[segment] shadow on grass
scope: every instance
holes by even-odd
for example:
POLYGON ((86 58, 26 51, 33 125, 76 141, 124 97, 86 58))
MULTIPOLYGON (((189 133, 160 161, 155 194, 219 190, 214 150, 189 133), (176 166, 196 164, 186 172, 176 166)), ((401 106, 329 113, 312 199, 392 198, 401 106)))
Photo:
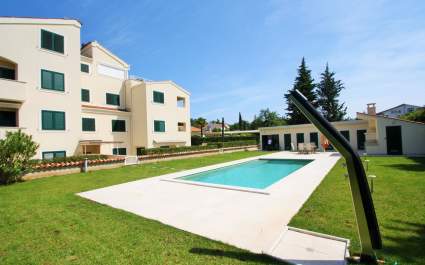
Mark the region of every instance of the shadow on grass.
POLYGON ((406 221, 396 220, 392 220, 390 225, 384 225, 385 229, 392 230, 393 234, 398 234, 399 232, 400 236, 384 236, 385 239, 393 243, 389 246, 384 246, 382 252, 391 255, 397 255, 404 258, 404 261, 409 263, 414 262, 423 261, 425 258, 425 253, 424 249, 425 243, 425 223, 415 223, 406 221))
POLYGON ((412 171, 421 172, 425 171, 425 158, 423 157, 408 157, 408 159, 416 163, 414 164, 396 164, 386 165, 387 167, 391 167, 397 169, 405 171, 412 171))
POLYGON ((289 265, 289 263, 284 262, 263 254, 258 254, 246 252, 230 251, 225 251, 216 249, 198 248, 192 248, 189 252, 193 254, 204 255, 229 258, 238 260, 240 261, 255 262, 259 264, 274 264, 289 265))

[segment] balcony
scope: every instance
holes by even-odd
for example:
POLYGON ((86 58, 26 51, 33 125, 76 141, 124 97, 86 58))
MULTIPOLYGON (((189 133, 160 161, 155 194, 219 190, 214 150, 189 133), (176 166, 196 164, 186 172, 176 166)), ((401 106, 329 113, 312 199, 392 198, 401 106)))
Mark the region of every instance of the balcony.
POLYGON ((0 78, 0 100, 23 102, 26 100, 26 82, 19 81, 15 80, 0 78))

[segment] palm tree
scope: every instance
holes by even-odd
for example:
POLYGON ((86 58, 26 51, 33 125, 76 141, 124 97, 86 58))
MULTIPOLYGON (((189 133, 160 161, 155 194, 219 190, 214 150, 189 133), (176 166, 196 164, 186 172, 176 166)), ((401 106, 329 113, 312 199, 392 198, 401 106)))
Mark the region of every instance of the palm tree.
POLYGON ((199 126, 201 130, 201 137, 203 137, 203 128, 208 124, 206 119, 201 117, 200 117, 195 120, 195 124, 198 128, 199 126))

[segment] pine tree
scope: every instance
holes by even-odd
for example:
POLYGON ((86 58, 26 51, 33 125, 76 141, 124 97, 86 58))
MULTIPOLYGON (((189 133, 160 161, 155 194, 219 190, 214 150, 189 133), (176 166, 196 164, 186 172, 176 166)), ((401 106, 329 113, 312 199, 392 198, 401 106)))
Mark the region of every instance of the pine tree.
POLYGON ((243 121, 240 111, 239 113, 239 123, 238 121, 239 125, 239 130, 243 130, 243 121))
POLYGON ((326 64, 325 71, 321 74, 321 78, 320 82, 317 86, 318 104, 323 116, 329 121, 338 121, 343 120, 346 114, 347 108, 344 103, 340 103, 338 99, 342 90, 345 88, 341 80, 336 80, 334 76, 336 74, 329 70, 328 64, 326 64))
MULTIPOLYGON (((298 69, 298 75, 295 80, 292 90, 297 90, 301 92, 308 100, 313 106, 317 107, 317 96, 315 90, 316 85, 314 84, 314 80, 311 76, 311 71, 307 67, 303 56, 301 64, 298 69)), ((296 107, 289 99, 289 92, 285 96, 287 104, 287 109, 286 107, 288 123, 291 124, 304 124, 309 122, 305 117, 296 107)))

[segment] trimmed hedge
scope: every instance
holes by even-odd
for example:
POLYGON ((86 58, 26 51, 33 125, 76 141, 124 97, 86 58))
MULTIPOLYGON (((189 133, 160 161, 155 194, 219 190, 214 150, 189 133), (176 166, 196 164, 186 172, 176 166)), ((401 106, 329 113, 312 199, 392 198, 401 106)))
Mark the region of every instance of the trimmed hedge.
POLYGON ((200 145, 203 143, 221 143, 222 141, 227 142, 235 142, 246 141, 255 140, 258 144, 259 140, 259 136, 257 135, 251 135, 231 136, 225 136, 223 140, 220 136, 212 136, 202 137, 195 135, 191 137, 191 141, 192 145, 200 145))
POLYGON ((247 141, 227 142, 224 143, 210 144, 204 146, 198 145, 181 147, 163 148, 155 148, 145 149, 141 150, 141 155, 150 155, 169 154, 182 153, 186 152, 201 151, 215 149, 219 148, 234 147, 251 145, 255 145, 257 144, 256 140, 251 140, 247 141))
POLYGON ((75 156, 61 157, 50 159, 34 159, 29 162, 34 165, 40 164, 53 163, 70 162, 74 162, 83 161, 87 158, 88 160, 92 160, 105 159, 109 156, 106 155, 82 155, 78 156, 75 156))

